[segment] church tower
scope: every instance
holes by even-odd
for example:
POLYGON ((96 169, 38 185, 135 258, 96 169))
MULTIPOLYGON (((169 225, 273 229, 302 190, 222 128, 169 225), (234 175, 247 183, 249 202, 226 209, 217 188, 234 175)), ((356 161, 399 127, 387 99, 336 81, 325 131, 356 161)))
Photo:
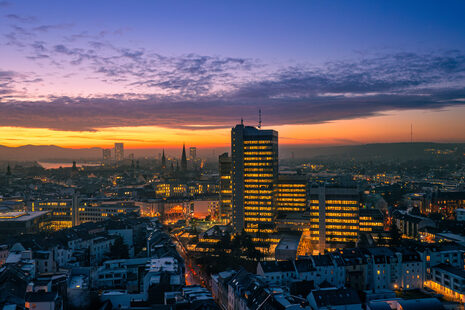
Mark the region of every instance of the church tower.
POLYGON ((187 159, 186 155, 185 144, 183 144, 182 158, 181 161, 181 168, 182 172, 186 172, 187 170, 187 159))
POLYGON ((164 149, 163 150, 161 162, 161 166, 162 170, 165 170, 166 168, 166 159, 164 149))

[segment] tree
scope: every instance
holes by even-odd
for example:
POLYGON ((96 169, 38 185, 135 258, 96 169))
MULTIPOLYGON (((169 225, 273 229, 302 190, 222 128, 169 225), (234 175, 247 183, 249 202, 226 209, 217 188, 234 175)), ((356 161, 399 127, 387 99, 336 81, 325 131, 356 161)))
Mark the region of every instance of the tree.
POLYGON ((220 240, 217 244, 218 249, 222 251, 231 249, 231 237, 229 233, 227 232, 223 235, 222 235, 220 240))
POLYGON ((124 242, 122 238, 123 237, 117 237, 117 238, 114 243, 110 246, 110 250, 107 256, 111 259, 125 259, 129 258, 129 251, 128 247, 124 242))
POLYGON ((392 221, 392 223, 390 227, 390 238, 391 238, 390 242, 390 246, 399 246, 401 243, 401 233, 398 228, 394 221, 392 221))
POLYGON ((433 212, 429 214, 429 218, 435 222, 437 224, 441 223, 443 221, 443 217, 441 213, 437 212, 433 212))
POLYGON ((236 235, 231 244, 232 254, 235 258, 240 259, 244 256, 250 260, 257 261, 261 259, 263 255, 256 247, 253 241, 251 236, 243 231, 242 233, 236 235))

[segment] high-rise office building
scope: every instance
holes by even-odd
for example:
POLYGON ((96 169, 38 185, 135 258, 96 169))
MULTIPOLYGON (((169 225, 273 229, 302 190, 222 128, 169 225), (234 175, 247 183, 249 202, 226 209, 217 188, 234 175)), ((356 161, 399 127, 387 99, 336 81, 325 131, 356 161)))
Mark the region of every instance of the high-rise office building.
POLYGON ((369 208, 365 206, 359 210, 359 217, 360 233, 368 233, 374 235, 373 237, 377 239, 378 235, 384 231, 384 216, 382 212, 378 209, 374 207, 369 208))
POLYGON ((234 127, 231 132, 232 168, 232 204, 233 212, 232 222, 236 232, 244 231, 255 235, 254 240, 260 242, 266 242, 274 231, 274 220, 275 214, 274 197, 275 185, 278 178, 278 133, 273 130, 261 130, 254 127, 239 124, 234 127))
POLYGON ((222 221, 226 223, 231 221, 232 211, 232 191, 231 172, 232 164, 231 157, 228 156, 228 153, 225 153, 219 156, 219 167, 220 183, 219 206, 219 216, 222 221))
POLYGON ((302 175, 284 174, 279 174, 276 186, 276 210, 277 214, 282 213, 288 215, 293 213, 298 215, 303 213, 307 207, 307 180, 306 176, 302 175))
POLYGON ((124 158, 124 144, 122 143, 115 143, 114 146, 115 160, 118 161, 122 161, 124 158))
POLYGON ((50 218, 49 229, 58 230, 79 225, 86 222, 97 222, 105 220, 112 216, 135 212, 139 212, 139 207, 136 207, 133 202, 125 201, 108 201, 104 199, 94 198, 81 198, 74 194, 74 197, 69 199, 38 200, 31 203, 31 207, 33 211, 50 211, 50 218))
POLYGON ((190 151, 189 159, 192 161, 195 161, 197 157, 196 158, 197 152, 197 151, 196 147, 190 147, 189 151, 190 151))
POLYGON ((359 209, 360 205, 358 188, 346 187, 321 186, 310 187, 309 206, 310 204, 310 230, 312 242, 315 250, 321 253, 326 249, 332 250, 349 246, 354 246, 358 239, 359 231, 359 209))
POLYGON ((104 164, 108 164, 111 160, 111 149, 102 149, 102 160, 104 164))

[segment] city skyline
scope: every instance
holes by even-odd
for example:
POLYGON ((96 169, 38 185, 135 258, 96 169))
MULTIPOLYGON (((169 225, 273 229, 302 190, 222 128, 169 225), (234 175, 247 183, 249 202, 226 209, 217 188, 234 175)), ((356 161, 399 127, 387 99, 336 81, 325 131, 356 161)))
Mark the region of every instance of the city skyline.
MULTIPOLYGON (((442 113, 437 111, 406 111, 407 118, 403 119, 393 113, 385 116, 380 116, 364 119, 343 120, 336 122, 308 125, 263 126, 263 128, 274 128, 283 133, 281 145, 297 147, 359 145, 377 143, 425 142, 448 143, 465 143, 465 138, 444 137, 444 132, 461 135, 465 130, 465 123, 461 122, 465 107, 442 112, 448 118, 442 122, 436 118, 442 113), (421 121, 413 122, 416 117, 423 119, 421 121)), ((118 141, 123 141, 129 150, 158 150, 162 149, 173 150, 180 148, 187 135, 192 144, 207 149, 224 148, 229 146, 228 135, 230 129, 198 130, 190 131, 149 127, 138 127, 110 128, 96 131, 80 132, 69 131, 57 132, 49 129, 12 127, 2 127, 2 132, 5 136, 0 137, 0 144, 9 147, 17 147, 29 145, 54 145, 66 148, 76 149, 95 148, 112 148, 114 143, 114 136, 119 135, 118 141)), ((252 126, 257 126, 258 122, 245 123, 252 126)))
POLYGON ((449 142, 465 142, 465 125, 462 120, 465 113, 465 44, 461 37, 465 29, 465 23, 458 12, 465 10, 463 2, 450 1, 447 9, 435 2, 396 2, 375 4, 359 1, 338 6, 326 2, 296 3, 293 7, 277 3, 239 3, 228 5, 208 1, 199 4, 142 2, 137 7, 126 1, 111 1, 112 14, 106 14, 111 2, 51 2, 53 13, 32 1, 1 1, 0 34, 3 41, 0 53, 0 146, 53 145, 76 148, 93 147, 110 148, 116 137, 129 149, 173 147, 186 140, 199 147, 223 147, 228 145, 229 129, 243 117, 246 125, 258 125, 258 109, 262 110, 264 128, 272 128, 281 132, 281 145, 337 145, 410 141, 410 126, 413 125, 414 141, 449 142))
POLYGON ((417 309, 464 309, 465 296, 465 0, 427 1, 335 1, 313 0, 269 1, 45 0, 0 0, 0 309, 71 310, 98 309, 240 310, 417 309))

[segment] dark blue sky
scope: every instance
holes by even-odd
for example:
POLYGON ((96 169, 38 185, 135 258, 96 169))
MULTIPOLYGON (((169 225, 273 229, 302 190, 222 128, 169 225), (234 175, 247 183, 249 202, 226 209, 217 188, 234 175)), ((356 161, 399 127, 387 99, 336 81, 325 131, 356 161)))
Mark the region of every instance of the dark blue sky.
POLYGON ((46 24, 73 24, 72 32, 99 30, 114 31, 120 29, 125 31, 125 35, 112 40, 152 49, 163 54, 181 54, 185 53, 216 54, 238 57, 254 57, 269 61, 302 61, 315 63, 336 58, 350 57, 357 53, 378 53, 386 50, 421 51, 432 49, 463 49, 465 45, 465 1, 459 1, 72 1, 14 1, 10 11, 27 16, 36 16, 39 22, 46 24))

